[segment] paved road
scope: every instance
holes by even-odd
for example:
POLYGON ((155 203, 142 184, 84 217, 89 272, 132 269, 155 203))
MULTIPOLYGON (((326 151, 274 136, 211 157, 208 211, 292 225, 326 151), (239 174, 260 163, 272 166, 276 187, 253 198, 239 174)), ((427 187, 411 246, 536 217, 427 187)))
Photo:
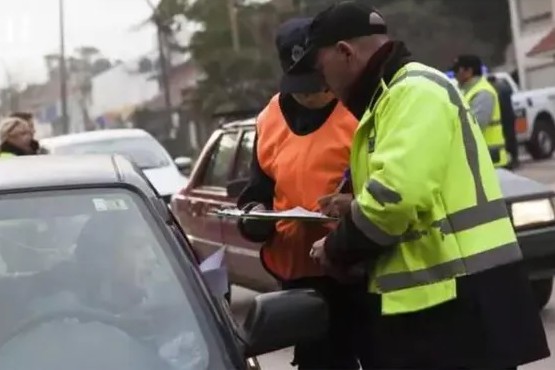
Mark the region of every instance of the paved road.
MULTIPOLYGON (((555 190, 555 160, 541 161, 534 162, 530 160, 526 160, 517 172, 521 175, 528 177, 549 185, 555 190)), ((546 329, 551 350, 555 353, 555 294, 554 294, 549 305, 543 313, 543 321, 546 329)), ((555 369, 555 356, 552 356, 551 358, 523 367, 524 370, 550 370, 555 369)))
MULTIPOLYGON (((526 160, 517 172, 527 177, 533 178, 543 183, 551 185, 555 191, 555 160, 536 162, 526 160)), ((292 349, 290 348, 284 350, 265 355, 259 358, 260 364, 264 370, 283 370, 294 369, 289 364, 292 359, 292 349)), ((232 294, 233 299, 232 308, 238 319, 242 320, 252 300, 257 293, 240 287, 234 287, 232 294)), ((555 354, 555 293, 549 304, 542 313, 542 316, 551 349, 555 354)), ((521 370, 555 370, 555 356, 552 357, 542 361, 522 367, 521 370)))
MULTIPOLYGON (((289 364, 293 358, 292 348, 268 354, 260 357, 259 360, 263 370, 284 370, 295 369, 289 364)), ((233 287, 232 296, 233 301, 232 308, 234 313, 240 321, 243 319, 250 304, 257 293, 240 287, 233 287)), ((555 352, 555 294, 550 303, 543 313, 543 319, 549 339, 550 348, 555 352)), ((532 364, 522 367, 521 370, 551 370, 555 369, 555 356, 551 358, 532 364)))

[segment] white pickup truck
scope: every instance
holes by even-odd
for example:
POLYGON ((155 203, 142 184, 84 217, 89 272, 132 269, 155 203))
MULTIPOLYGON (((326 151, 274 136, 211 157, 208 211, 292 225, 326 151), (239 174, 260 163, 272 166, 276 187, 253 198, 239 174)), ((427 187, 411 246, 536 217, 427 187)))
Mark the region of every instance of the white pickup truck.
POLYGON ((545 159, 551 157, 555 149, 555 87, 524 91, 520 91, 519 87, 512 78, 510 74, 503 72, 495 72, 494 75, 501 84, 506 84, 513 92, 512 98, 513 106, 516 115, 515 126, 518 142, 526 147, 529 154, 535 159, 545 159))
MULTIPOLYGON (((494 72, 493 74, 504 88, 509 89, 513 92, 512 101, 516 117, 515 122, 515 126, 518 143, 524 146, 533 159, 545 159, 551 157, 555 149, 555 87, 525 91, 521 91, 519 87, 509 73, 503 72, 494 72)), ((451 81, 456 85, 457 83, 455 79, 451 77, 451 81)))

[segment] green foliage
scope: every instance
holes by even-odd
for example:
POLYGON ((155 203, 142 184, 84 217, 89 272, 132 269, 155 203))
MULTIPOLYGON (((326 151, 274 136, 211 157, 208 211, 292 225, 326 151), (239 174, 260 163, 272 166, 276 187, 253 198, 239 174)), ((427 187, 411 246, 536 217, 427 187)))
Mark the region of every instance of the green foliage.
POLYGON ((228 111, 262 107, 275 91, 281 73, 274 49, 274 30, 277 25, 276 11, 271 4, 255 4, 235 6, 238 28, 239 50, 234 50, 229 9, 227 0, 210 0, 196 1, 189 5, 184 5, 180 0, 163 0, 160 5, 161 12, 167 15, 177 11, 177 14, 182 14, 190 21, 196 22, 203 27, 192 36, 188 49, 193 59, 203 72, 204 76, 194 94, 195 108, 200 110, 205 117, 209 117, 213 114, 228 111))
POLYGON ((486 64, 493 66, 504 63, 506 49, 510 41, 510 20, 507 0, 377 0, 373 0, 377 8, 382 12, 388 23, 391 32, 395 38, 405 41, 418 60, 441 69, 446 69, 451 65, 454 58, 460 54, 473 53, 481 56, 486 64))
MULTIPOLYGON (((285 2, 281 0, 275 0, 264 3, 234 1, 239 30, 240 50, 236 52, 233 46, 228 0, 161 0, 158 9, 158 15, 165 25, 171 23, 175 16, 182 13, 187 19, 203 26, 192 38, 187 50, 205 75, 194 94, 194 105, 206 118, 223 110, 245 109, 262 106, 275 91, 281 74, 274 45, 274 32, 282 17, 296 14, 313 15, 335 1, 333 0, 292 0, 293 8, 288 8, 293 14, 279 14, 273 4, 285 2)), ((463 53, 477 53, 489 66, 504 63, 505 50, 510 40, 508 6, 505 0, 372 0, 384 15, 395 38, 405 41, 418 60, 442 69, 448 68, 456 55, 463 53)))

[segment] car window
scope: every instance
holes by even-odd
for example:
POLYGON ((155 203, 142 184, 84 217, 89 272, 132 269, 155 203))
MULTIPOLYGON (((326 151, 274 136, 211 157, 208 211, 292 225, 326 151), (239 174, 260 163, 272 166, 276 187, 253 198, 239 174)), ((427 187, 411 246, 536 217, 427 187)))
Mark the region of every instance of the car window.
POLYGON ((235 168, 235 172, 232 179, 245 179, 250 177, 250 168, 252 160, 254 140, 255 138, 255 130, 251 130, 244 133, 241 139, 241 141, 238 149, 237 160, 235 168))
MULTIPOLYGON (((198 307, 202 307, 182 269, 178 266, 170 245, 140 197, 125 190, 85 190, 79 191, 49 192, 0 197, 0 313, 0 368, 18 361, 17 369, 55 368, 33 362, 40 360, 29 357, 28 353, 39 353, 45 342, 39 338, 48 338, 47 343, 57 348, 88 342, 98 344, 105 343, 106 356, 112 359, 119 356, 127 365, 117 369, 159 369, 178 370, 224 368, 218 349, 211 354, 216 339, 206 330, 208 318, 198 307)), ((72 352, 57 354, 67 361, 57 368, 78 368, 69 366, 72 352)), ((95 368, 114 369, 110 366, 91 366, 95 368)), ((56 357, 51 351, 47 355, 56 357)))
POLYGON ((53 151, 56 154, 68 155, 91 154, 120 154, 136 164, 142 170, 169 166, 170 162, 164 148, 153 138, 147 136, 145 137, 133 137, 113 139, 99 140, 91 142, 62 145, 55 147, 53 151))
POLYGON ((228 132, 223 133, 212 152, 210 157, 200 185, 204 186, 225 188, 229 179, 230 170, 235 153, 238 135, 237 132, 228 132))

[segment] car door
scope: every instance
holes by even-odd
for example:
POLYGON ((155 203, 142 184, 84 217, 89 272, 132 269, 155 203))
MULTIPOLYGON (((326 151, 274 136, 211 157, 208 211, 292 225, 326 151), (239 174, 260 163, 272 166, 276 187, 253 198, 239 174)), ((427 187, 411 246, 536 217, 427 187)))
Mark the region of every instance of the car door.
POLYGON ((226 186, 229 181, 235 160, 240 132, 235 130, 230 131, 223 131, 212 147, 198 174, 193 178, 192 188, 186 197, 188 220, 185 220, 185 224, 194 225, 194 227, 184 226, 200 258, 202 259, 214 252, 224 244, 223 236, 236 229, 236 224, 234 220, 219 218, 215 213, 219 208, 236 206, 227 196, 226 186))
MULTIPOLYGON (((260 244, 250 242, 242 237, 237 228, 226 229, 227 232, 223 235, 224 240, 228 247, 228 269, 234 282, 256 290, 269 290, 275 288, 275 279, 265 271, 260 261, 260 244)), ((250 178, 250 167, 252 160, 255 131, 253 126, 243 130, 239 143, 234 167, 231 176, 231 180, 241 180, 250 178)), ((230 199, 231 202, 235 203, 237 199, 230 199)))

